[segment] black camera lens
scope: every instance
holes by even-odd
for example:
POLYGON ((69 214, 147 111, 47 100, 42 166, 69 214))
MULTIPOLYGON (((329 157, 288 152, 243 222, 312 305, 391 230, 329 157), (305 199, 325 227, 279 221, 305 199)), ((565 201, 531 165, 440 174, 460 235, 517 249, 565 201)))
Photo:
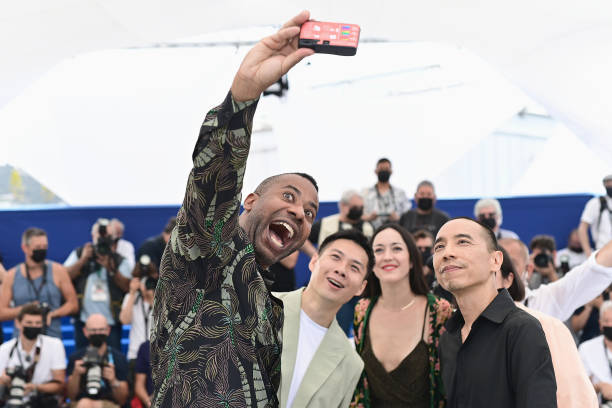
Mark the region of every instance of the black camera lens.
POLYGON ((534 262, 535 266, 543 268, 548 266, 548 265, 551 260, 551 258, 549 254, 545 253, 540 253, 534 257, 534 262))

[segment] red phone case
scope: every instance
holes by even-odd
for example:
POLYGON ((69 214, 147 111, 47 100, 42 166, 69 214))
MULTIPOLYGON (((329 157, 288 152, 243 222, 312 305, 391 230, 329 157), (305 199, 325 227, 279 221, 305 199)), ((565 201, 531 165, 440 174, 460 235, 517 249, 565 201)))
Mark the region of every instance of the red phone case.
POLYGON ((299 42, 299 48, 310 48, 319 53, 325 53, 338 55, 351 56, 356 54, 360 33, 360 26, 353 24, 323 22, 311 20, 304 23, 301 27, 299 42))

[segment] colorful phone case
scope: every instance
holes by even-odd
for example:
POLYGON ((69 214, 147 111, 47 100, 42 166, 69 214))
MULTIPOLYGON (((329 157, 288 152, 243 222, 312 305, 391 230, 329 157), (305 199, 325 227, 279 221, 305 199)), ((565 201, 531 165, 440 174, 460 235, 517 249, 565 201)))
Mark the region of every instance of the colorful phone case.
POLYGON ((315 21, 311 20, 304 23, 301 27, 299 42, 299 48, 312 48, 315 52, 348 56, 352 56, 356 54, 360 33, 360 27, 354 24, 350 24, 326 22, 315 21))

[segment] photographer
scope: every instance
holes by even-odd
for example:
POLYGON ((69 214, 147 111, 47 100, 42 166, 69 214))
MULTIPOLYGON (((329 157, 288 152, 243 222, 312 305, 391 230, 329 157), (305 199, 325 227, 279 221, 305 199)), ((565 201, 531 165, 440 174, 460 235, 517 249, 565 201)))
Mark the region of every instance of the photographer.
POLYGON ((529 284, 529 289, 535 289, 541 285, 553 282, 559 279, 563 275, 555 268, 556 249, 556 245, 554 237, 547 235, 537 235, 531 240, 530 245, 531 254, 529 266, 533 271, 529 284))
POLYGON ((171 217, 168 221, 161 234, 146 239, 138 250, 137 257, 139 260, 142 255, 148 255, 158 270, 159 270, 161 259, 173 229, 176 225, 176 217, 171 217))
POLYGON ((42 311, 38 306, 32 304, 22 307, 14 324, 19 333, 18 338, 10 340, 0 346, 0 382, 6 391, 0 397, 14 405, 19 405, 19 402, 23 402, 25 406, 34 408, 39 407, 49 408, 58 406, 58 398, 63 395, 66 364, 65 350, 62 343, 59 339, 41 334, 43 323, 42 311))
POLYGON ((122 325, 119 319, 119 314, 123 297, 128 290, 131 273, 128 262, 120 255, 116 253, 116 243, 109 229, 109 220, 100 218, 92 227, 92 243, 87 243, 82 247, 75 249, 64 262, 73 281, 80 304, 80 315, 75 317, 75 341, 77 349, 86 346, 87 342, 82 333, 84 324, 88 317, 95 313, 103 314, 112 328, 108 340, 110 345, 119 350, 122 325))
POLYGON ((107 344, 108 336, 111 330, 105 317, 100 314, 92 314, 87 320, 83 331, 91 347, 78 349, 69 357, 68 369, 67 396, 73 402, 73 406, 80 408, 95 407, 120 407, 125 403, 128 395, 128 388, 127 377, 128 367, 125 357, 119 350, 107 344))
POLYGON ((44 230, 37 228, 28 228, 22 236, 21 248, 25 256, 25 261, 9 270, 0 289, 0 320, 5 321, 15 319, 23 306, 32 303, 39 304, 43 312, 43 334, 61 339, 61 324, 60 317, 70 315, 78 311, 78 303, 74 288, 65 267, 55 262, 46 260, 48 245, 48 237, 44 230))
POLYGON ((135 277, 130 282, 129 292, 124 298, 120 315, 120 320, 123 325, 131 325, 129 339, 128 360, 132 361, 136 358, 140 345, 144 342, 149 339, 149 334, 153 301, 158 275, 154 265, 148 256, 143 255, 139 260, 134 272, 135 277))

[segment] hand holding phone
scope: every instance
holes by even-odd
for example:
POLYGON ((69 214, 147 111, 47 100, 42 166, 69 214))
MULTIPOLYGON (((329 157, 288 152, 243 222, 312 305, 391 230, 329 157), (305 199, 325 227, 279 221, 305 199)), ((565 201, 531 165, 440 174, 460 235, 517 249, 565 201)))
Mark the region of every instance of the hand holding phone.
POLYGON ((300 35, 298 45, 299 48, 311 48, 317 53, 323 53, 348 56, 352 56, 356 54, 360 33, 360 26, 352 24, 325 22, 310 20, 301 25, 300 35))

